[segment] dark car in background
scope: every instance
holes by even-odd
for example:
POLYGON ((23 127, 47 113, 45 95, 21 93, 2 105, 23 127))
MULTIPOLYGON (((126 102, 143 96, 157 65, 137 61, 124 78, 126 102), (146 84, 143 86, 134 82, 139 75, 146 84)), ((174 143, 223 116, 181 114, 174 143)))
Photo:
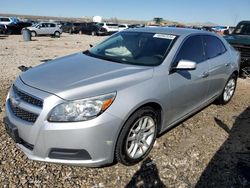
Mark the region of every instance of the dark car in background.
POLYGON ((100 26, 93 22, 89 23, 86 23, 82 24, 79 30, 79 34, 89 34, 93 36, 98 35, 107 35, 107 30, 104 28, 100 26))
POLYGON ((5 26, 7 27, 6 29, 6 33, 9 34, 21 34, 22 29, 28 27, 29 27, 33 24, 30 22, 16 22, 18 23, 13 23, 5 26))
POLYGON ((83 25, 87 23, 74 22, 76 23, 68 22, 67 22, 63 24, 62 27, 62 31, 68 33, 72 34, 75 33, 79 33, 80 30, 83 25))
POLYGON ((7 28, 4 24, 0 24, 0 34, 5 34, 6 32, 6 28, 7 28))
POLYGON ((233 34, 228 35, 224 37, 236 50, 240 52, 241 56, 240 69, 240 73, 242 77, 249 76, 250 76, 250 21, 242 21, 238 23, 238 24, 232 33, 233 34))

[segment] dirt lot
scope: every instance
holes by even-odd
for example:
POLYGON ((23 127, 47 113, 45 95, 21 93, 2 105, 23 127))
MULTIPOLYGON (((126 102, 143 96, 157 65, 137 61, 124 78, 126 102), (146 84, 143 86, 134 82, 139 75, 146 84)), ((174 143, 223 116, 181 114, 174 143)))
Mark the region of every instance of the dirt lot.
POLYGON ((101 168, 88 168, 44 163, 28 160, 26 156, 15 146, 13 142, 5 132, 2 120, 4 116, 4 100, 11 83, 20 72, 17 67, 22 65, 29 66, 33 66, 42 63, 42 61, 84 50, 88 48, 89 44, 94 44, 103 39, 103 37, 95 37, 84 35, 64 35, 59 39, 44 37, 37 37, 33 42, 23 42, 21 36, 0 37, 0 106, 2 110, 0 113, 0 187, 7 187, 114 187, 223 187, 246 187, 250 186, 250 182, 247 181, 247 170, 244 162, 250 162, 250 79, 239 79, 235 96, 229 104, 225 106, 217 106, 213 104, 206 108, 175 128, 158 138, 157 142, 148 159, 141 163, 132 167, 128 167, 118 164, 109 167, 101 168))

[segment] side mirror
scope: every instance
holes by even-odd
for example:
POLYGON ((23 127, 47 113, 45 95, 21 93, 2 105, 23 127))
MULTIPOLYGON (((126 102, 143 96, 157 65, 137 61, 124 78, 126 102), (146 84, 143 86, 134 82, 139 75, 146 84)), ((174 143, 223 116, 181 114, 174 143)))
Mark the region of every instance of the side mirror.
POLYGON ((196 68, 196 64, 197 66, 196 62, 191 61, 187 60, 180 60, 175 68, 174 66, 173 69, 174 70, 195 70, 196 68))

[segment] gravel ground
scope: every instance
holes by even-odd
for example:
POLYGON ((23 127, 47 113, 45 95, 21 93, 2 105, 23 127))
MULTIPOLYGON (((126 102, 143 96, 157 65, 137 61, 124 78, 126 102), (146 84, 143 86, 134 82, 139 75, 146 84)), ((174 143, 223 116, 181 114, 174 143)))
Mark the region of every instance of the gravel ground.
POLYGON ((2 120, 4 116, 4 100, 11 83, 20 72, 17 67, 22 65, 29 66, 34 66, 39 64, 46 60, 51 59, 87 49, 90 44, 94 44, 102 40, 105 37, 96 37, 84 35, 69 35, 63 34, 60 39, 47 37, 37 37, 33 42, 23 42, 21 36, 0 37, 0 65, 1 69, 0 78, 0 109, 0 141, 0 187, 7 187, 114 187, 226 187, 249 187, 250 183, 247 179, 245 162, 250 162, 250 79, 239 79, 235 96, 229 104, 225 106, 217 106, 213 104, 208 107, 158 138, 156 143, 149 157, 143 162, 131 167, 126 167, 120 164, 102 168, 87 168, 53 164, 31 161, 15 146, 13 142, 5 132, 2 120))

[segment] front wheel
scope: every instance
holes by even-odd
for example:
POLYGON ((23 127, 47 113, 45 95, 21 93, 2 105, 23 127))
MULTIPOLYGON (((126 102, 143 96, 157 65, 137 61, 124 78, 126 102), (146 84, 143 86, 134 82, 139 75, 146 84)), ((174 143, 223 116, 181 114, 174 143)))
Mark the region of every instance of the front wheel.
POLYGON ((142 160, 148 155, 152 148, 154 144, 156 138, 157 132, 157 126, 158 122, 157 120, 158 114, 153 108, 149 107, 143 107, 132 115, 125 124, 121 132, 117 142, 115 154, 117 161, 127 166, 135 164, 142 160))
POLYGON ((236 87, 237 77, 234 73, 228 80, 224 88, 222 93, 217 100, 218 103, 223 105, 228 103, 232 98, 235 92, 236 87))
POLYGON ((34 31, 31 31, 31 35, 32 37, 36 37, 37 35, 38 34, 34 31))

